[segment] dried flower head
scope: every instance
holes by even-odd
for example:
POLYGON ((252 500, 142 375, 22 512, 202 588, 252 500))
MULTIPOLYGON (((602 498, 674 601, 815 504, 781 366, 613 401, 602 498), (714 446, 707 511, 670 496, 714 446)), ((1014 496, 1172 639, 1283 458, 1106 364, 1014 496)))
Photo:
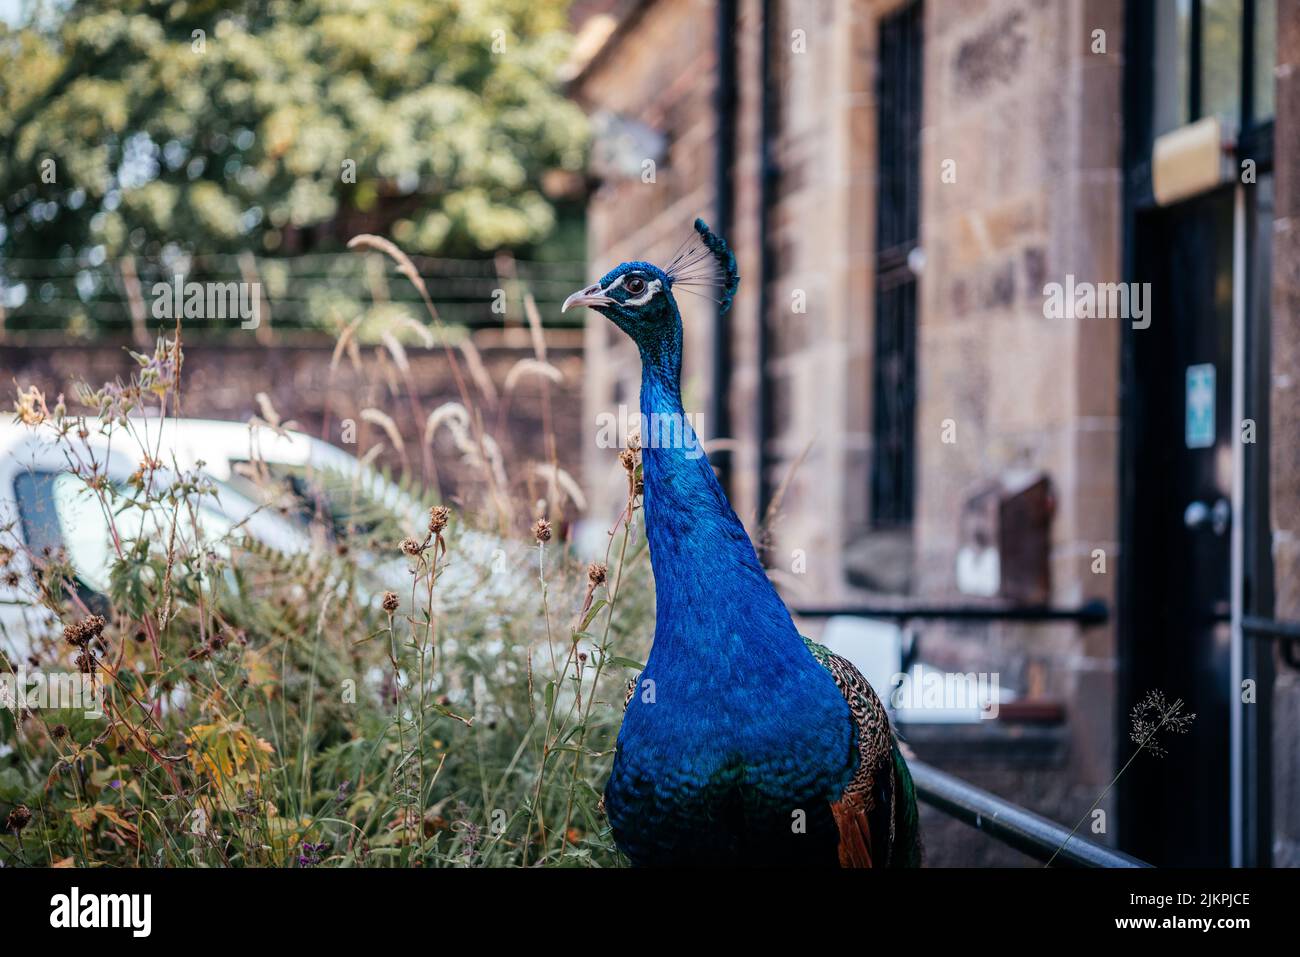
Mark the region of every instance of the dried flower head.
POLYGON ((450 510, 445 506, 435 506, 430 509, 430 519, 428 528, 430 532, 436 534, 445 529, 449 521, 450 510))
POLYGON ((98 615, 90 615, 80 621, 65 627, 63 637, 68 644, 77 647, 83 647, 91 641, 101 635, 106 624, 105 618, 98 615))
POLYGON ((633 429, 628 435, 626 442, 627 450, 635 452, 641 450, 641 437, 639 429, 633 429))
POLYGON ((60 740, 68 735, 69 731, 68 727, 64 724, 59 723, 53 726, 50 730, 51 737, 56 740, 60 740))
POLYGON ((534 527, 534 535, 536 540, 540 543, 544 543, 550 540, 552 536, 552 523, 544 519, 538 519, 534 527))
POLYGON ((591 585, 596 586, 604 583, 607 578, 607 566, 598 562, 593 562, 588 565, 588 578, 591 585))
POLYGON ((636 453, 631 449, 625 449, 620 452, 619 457, 621 463, 624 469, 630 474, 634 472, 636 467, 636 453))
POLYGON ((413 538, 405 538, 400 542, 399 547, 404 554, 410 557, 418 557, 423 551, 423 545, 413 538))
POLYGON ((32 819, 32 812, 24 805, 17 805, 9 814, 6 821, 6 830, 16 834, 25 828, 32 819))
POLYGON ((90 675, 95 673, 97 666, 97 660, 93 652, 88 648, 84 648, 76 657, 75 662, 80 672, 90 675))
POLYGON ((382 601, 383 610, 389 613, 395 612, 398 608, 401 601, 396 593, 391 591, 386 591, 383 596, 382 601))
POLYGON ((27 391, 19 390, 14 406, 15 410, 15 419, 25 425, 33 427, 38 426, 47 418, 48 413, 43 394, 33 385, 27 391))
POLYGON ((1130 738, 1141 750, 1145 749, 1159 758, 1168 754, 1159 741, 1158 736, 1163 731, 1179 734, 1186 734, 1196 717, 1196 713, 1182 714, 1183 703, 1180 698, 1171 704, 1167 703, 1162 692, 1153 689, 1131 710, 1130 738))

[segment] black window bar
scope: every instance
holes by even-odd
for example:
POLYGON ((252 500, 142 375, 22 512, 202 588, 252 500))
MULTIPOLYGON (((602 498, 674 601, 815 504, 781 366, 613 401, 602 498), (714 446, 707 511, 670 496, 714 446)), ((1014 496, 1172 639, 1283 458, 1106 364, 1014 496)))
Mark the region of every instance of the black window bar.
POLYGON ((919 208, 922 50, 922 4, 918 2, 881 21, 877 84, 878 128, 875 292, 871 491, 871 522, 877 528, 908 527, 913 520, 914 506, 917 282, 908 259, 919 241, 919 208))

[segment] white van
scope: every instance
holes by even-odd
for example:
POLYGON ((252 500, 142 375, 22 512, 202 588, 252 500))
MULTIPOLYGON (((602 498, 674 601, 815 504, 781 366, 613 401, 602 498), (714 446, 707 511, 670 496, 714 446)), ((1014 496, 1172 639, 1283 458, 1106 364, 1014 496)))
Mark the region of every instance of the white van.
MULTIPOLYGON (((360 496, 419 522, 422 512, 418 502, 346 452, 303 434, 210 419, 132 419, 133 438, 118 424, 105 436, 98 420, 87 420, 87 436, 60 438, 49 425, 0 424, 0 552, 8 556, 7 566, 0 570, 0 651, 25 656, 30 636, 50 634, 53 617, 34 602, 29 555, 65 553, 84 597, 107 594, 113 555, 109 523, 98 496, 69 467, 74 460, 96 461, 111 482, 123 488, 142 463, 144 443, 162 465, 154 480, 169 485, 185 474, 201 476, 218 493, 191 496, 206 547, 225 552, 222 540, 233 529, 279 551, 292 554, 328 546, 332 527, 356 522, 339 495, 330 500, 311 479, 312 474, 342 476, 365 494, 360 496), (265 476, 276 491, 274 502, 267 503, 266 485, 252 480, 255 473, 265 476)), ((156 507, 148 513, 125 511, 113 520, 134 537, 164 542, 170 530, 170 513, 156 507)), ((184 545, 193 547, 193 523, 176 523, 184 545)))

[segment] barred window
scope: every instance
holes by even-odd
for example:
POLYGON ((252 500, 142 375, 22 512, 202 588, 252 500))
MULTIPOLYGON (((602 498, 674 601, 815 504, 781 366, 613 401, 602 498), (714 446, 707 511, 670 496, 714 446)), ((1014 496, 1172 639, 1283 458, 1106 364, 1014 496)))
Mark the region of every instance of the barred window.
POLYGON ((871 488, 872 526, 879 528, 910 526, 914 513, 917 283, 909 258, 918 247, 922 54, 922 5, 918 2, 881 21, 877 86, 878 134, 877 238, 871 488))

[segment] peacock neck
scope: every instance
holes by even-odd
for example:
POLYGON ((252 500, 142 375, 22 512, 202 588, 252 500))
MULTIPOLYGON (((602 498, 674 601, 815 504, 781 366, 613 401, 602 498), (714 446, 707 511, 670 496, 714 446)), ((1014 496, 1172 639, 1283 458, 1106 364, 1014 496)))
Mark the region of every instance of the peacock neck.
POLYGON ((656 588, 655 658, 698 661, 701 655, 729 655, 735 641, 709 640, 751 635, 744 643, 745 654, 760 655, 773 651, 784 657, 802 643, 784 605, 768 579, 744 527, 732 509, 683 408, 680 390, 680 355, 651 355, 642 349, 643 375, 641 391, 643 476, 645 521, 656 588), (754 638, 754 621, 772 624, 754 638))

